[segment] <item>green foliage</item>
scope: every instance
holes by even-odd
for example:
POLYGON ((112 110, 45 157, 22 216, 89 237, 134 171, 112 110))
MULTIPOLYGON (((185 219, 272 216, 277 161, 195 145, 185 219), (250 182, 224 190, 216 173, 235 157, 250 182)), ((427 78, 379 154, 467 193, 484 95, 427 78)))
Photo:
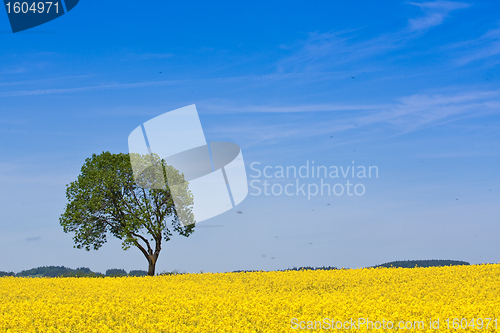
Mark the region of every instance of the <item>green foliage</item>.
POLYGON ((123 269, 119 269, 113 268, 115 269, 110 269, 106 270, 106 276, 108 277, 112 277, 127 276, 127 272, 123 269))
POLYGON ((41 267, 35 268, 28 270, 24 270, 16 274, 15 276, 20 277, 96 277, 103 276, 103 274, 93 272, 88 268, 80 267, 82 268, 73 269, 62 266, 45 266, 41 267))
POLYGON ((143 276, 148 275, 148 272, 143 270, 131 270, 129 274, 123 269, 119 269, 115 268, 106 270, 106 274, 91 271, 90 268, 82 267, 75 269, 68 268, 63 266, 44 266, 26 270, 24 270, 16 274, 13 272, 6 272, 0 271, 0 277, 5 276, 28 277, 103 277, 132 276, 143 276))
POLYGON ((179 275, 186 274, 185 272, 181 272, 177 270, 174 270, 170 272, 164 271, 163 272, 158 274, 159 275, 179 275))
POLYGON ((187 238, 194 230, 194 217, 192 213, 193 198, 183 175, 173 168, 167 165, 156 155, 146 155, 113 154, 105 151, 99 155, 93 154, 91 158, 87 158, 78 179, 67 186, 66 195, 68 202, 65 211, 59 219, 65 233, 72 232, 76 248, 82 248, 88 251, 92 249, 97 250, 106 242, 109 235, 121 239, 123 250, 135 246, 139 248, 149 262, 149 275, 154 274, 154 266, 160 252, 162 240, 169 241, 174 231, 187 238), (169 185, 175 186, 176 199, 179 198, 177 207, 175 207, 169 185), (134 168, 140 170, 136 180, 132 170, 131 158, 134 162, 134 168), (165 183, 167 178, 171 184, 165 183))
POLYGON ((128 276, 135 277, 147 276, 148 274, 148 272, 143 270, 131 270, 128 275, 128 276))
POLYGON ((390 262, 375 266, 373 267, 396 267, 394 268, 400 267, 404 268, 425 267, 451 266, 456 265, 470 265, 470 263, 464 261, 448 260, 438 260, 432 259, 434 260, 416 260, 396 261, 390 262))
POLYGON ((284 270, 285 271, 293 271, 310 270, 337 270, 338 268, 330 266, 314 267, 309 266, 305 266, 303 267, 295 267, 284 270))

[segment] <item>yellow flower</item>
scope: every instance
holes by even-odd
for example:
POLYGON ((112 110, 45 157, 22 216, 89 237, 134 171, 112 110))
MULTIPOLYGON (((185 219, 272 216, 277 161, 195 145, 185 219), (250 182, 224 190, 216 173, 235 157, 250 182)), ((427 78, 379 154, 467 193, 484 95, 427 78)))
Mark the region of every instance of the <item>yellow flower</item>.
POLYGON ((435 332, 439 323, 439 332, 497 332, 500 313, 500 264, 484 265, 419 268, 385 268, 319 271, 255 272, 207 274, 194 274, 148 277, 99 278, 24 278, 8 277, 0 278, 0 332, 184 332, 295 332, 308 327, 317 331, 354 331, 358 332, 379 331, 435 332))

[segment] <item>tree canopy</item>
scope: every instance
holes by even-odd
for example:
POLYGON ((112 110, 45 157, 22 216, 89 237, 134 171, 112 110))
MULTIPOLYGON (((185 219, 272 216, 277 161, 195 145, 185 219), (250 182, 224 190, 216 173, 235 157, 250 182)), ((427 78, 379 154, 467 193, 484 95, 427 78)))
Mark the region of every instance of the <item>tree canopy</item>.
POLYGON ((192 213, 193 197, 182 174, 166 164, 155 154, 144 156, 104 152, 98 155, 93 154, 91 158, 87 158, 76 181, 67 185, 66 194, 68 202, 65 211, 59 219, 65 233, 74 232, 75 247, 87 250, 97 250, 107 241, 107 237, 111 235, 121 240, 123 250, 135 246, 140 250, 148 261, 148 275, 154 275, 156 263, 161 250, 162 240, 169 241, 175 232, 187 238, 194 230, 194 218, 192 213), (140 174, 133 174, 131 158, 134 162, 134 168, 143 163, 140 174), (171 190, 175 185, 176 205, 174 206, 171 190))

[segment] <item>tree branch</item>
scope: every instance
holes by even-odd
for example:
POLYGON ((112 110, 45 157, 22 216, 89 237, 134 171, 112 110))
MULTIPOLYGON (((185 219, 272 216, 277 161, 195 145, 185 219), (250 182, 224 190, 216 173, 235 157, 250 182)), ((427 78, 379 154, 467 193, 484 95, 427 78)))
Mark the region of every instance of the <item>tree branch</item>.
POLYGON ((150 258, 148 253, 144 248, 144 247, 140 245, 140 243, 135 239, 136 238, 130 237, 134 243, 141 251, 149 262, 150 258))
POLYGON ((130 232, 131 235, 139 238, 144 241, 148 248, 148 253, 151 254, 152 254, 152 250, 149 243, 147 239, 141 235, 133 232, 130 232))

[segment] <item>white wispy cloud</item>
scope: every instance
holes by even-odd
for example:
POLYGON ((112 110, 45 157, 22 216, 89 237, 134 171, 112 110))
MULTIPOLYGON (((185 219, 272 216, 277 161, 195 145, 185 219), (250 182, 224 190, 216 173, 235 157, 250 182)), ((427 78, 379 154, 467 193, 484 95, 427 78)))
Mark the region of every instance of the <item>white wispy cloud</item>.
POLYGON ((171 58, 175 55, 172 53, 140 53, 138 54, 134 53, 130 53, 125 56, 126 61, 127 60, 147 60, 166 59, 171 58))
POLYGON ((422 31, 439 25, 443 23, 444 19, 448 16, 451 11, 459 9, 466 8, 470 6, 470 4, 461 2, 441 1, 436 1, 432 2, 422 2, 424 3, 409 2, 409 4, 419 7, 425 14, 425 16, 414 19, 409 19, 408 23, 410 31, 422 31))
POLYGON ((19 68, 9 69, 5 69, 0 71, 0 74, 19 74, 26 73, 28 71, 27 68, 23 67, 17 67, 19 68))
POLYGON ((53 81, 58 81, 69 80, 87 78, 95 77, 98 75, 94 74, 89 74, 85 75, 64 76, 60 77, 53 77, 38 79, 19 81, 4 82, 0 82, 0 86, 5 86, 24 85, 28 85, 41 83, 53 81))
POLYGON ((453 94, 416 94, 401 98, 397 104, 391 109, 378 113, 373 119, 374 122, 386 122, 395 126, 401 131, 405 132, 409 132, 432 126, 435 126, 462 119, 487 115, 493 113, 500 113, 499 103, 500 101, 500 90, 493 90, 489 91, 464 91, 453 94))
POLYGON ((457 43, 450 45, 448 48, 455 51, 459 50, 460 54, 456 61, 456 65, 465 65, 475 61, 493 58, 500 55, 500 28, 497 27, 488 31, 478 38, 457 43))
POLYGON ((310 72, 306 73, 290 73, 246 76, 219 78, 195 79, 175 80, 153 81, 130 83, 117 83, 113 84, 79 87, 30 90, 8 91, 0 92, 0 98, 5 97, 12 97, 29 96, 53 94, 75 93, 95 91, 114 89, 127 89, 134 88, 155 87, 176 85, 191 84, 203 84, 226 83, 257 81, 273 80, 313 78, 318 78, 331 76, 338 74, 335 72, 310 72))
POLYGON ((203 108, 213 114, 227 114, 250 113, 293 113, 316 112, 350 111, 361 110, 377 110, 387 105, 376 104, 372 105, 368 104, 341 104, 331 103, 315 104, 297 105, 285 106, 276 104, 272 105, 237 105, 221 101, 217 102, 209 101, 203 103, 203 108))
POLYGON ((355 30, 345 30, 343 31, 320 33, 311 33, 306 40, 298 43, 290 55, 280 60, 277 64, 277 70, 280 72, 295 72, 320 71, 342 66, 349 62, 353 62, 396 49, 400 47, 400 43, 404 41, 405 37, 398 33, 390 34, 384 34, 377 37, 362 41, 355 41, 355 30))
POLYGON ((419 7, 423 12, 425 16, 409 19, 407 27, 396 31, 384 33, 372 38, 360 40, 357 35, 362 29, 350 29, 332 32, 310 33, 306 39, 293 46, 286 46, 291 50, 290 55, 278 61, 277 68, 279 72, 317 71, 341 67, 358 63, 362 60, 368 59, 410 46, 415 38, 419 37, 420 33, 443 23, 452 11, 469 7, 470 4, 462 2, 440 1, 433 2, 407 2, 407 4, 419 7))
MULTIPOLYGON (((382 131, 391 136, 404 134, 435 126, 438 126, 464 119, 484 116, 500 113, 500 90, 481 91, 477 90, 464 90, 459 92, 444 94, 414 94, 400 98, 389 104, 360 104, 354 105, 342 104, 321 104, 281 106, 277 105, 243 106, 232 105, 227 102, 221 104, 203 105, 204 109, 213 110, 229 113, 256 113, 283 114, 283 117, 275 118, 271 121, 247 123, 221 124, 210 129, 214 133, 224 133, 229 137, 233 136, 247 139, 248 144, 252 146, 264 143, 279 143, 285 140, 322 136, 353 130, 360 131, 368 135, 357 136, 356 140, 360 141, 370 139, 373 133, 382 131), (329 112, 346 111, 327 118, 303 117, 298 120, 285 117, 285 113, 296 113, 329 112)), ((346 140, 352 140, 351 136, 346 136, 346 140)))

